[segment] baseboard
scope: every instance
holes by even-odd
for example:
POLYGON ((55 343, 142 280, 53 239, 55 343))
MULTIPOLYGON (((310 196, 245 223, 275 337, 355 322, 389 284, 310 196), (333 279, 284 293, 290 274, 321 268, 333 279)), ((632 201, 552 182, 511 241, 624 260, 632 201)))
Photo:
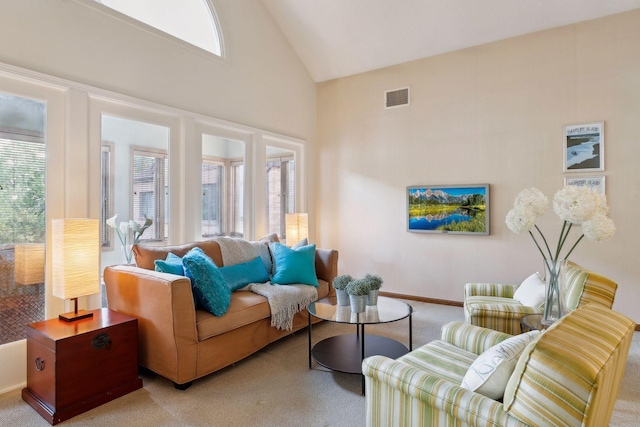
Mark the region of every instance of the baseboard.
POLYGON ((450 306, 463 307, 463 302, 423 297, 393 293, 381 291, 379 295, 393 298, 404 299, 422 302, 435 304, 446 305, 450 306))
MULTIPOLYGON (((454 301, 424 297, 419 297, 417 296, 400 294, 380 291, 379 295, 384 296, 395 298, 417 301, 421 302, 437 304, 446 305, 452 306, 463 307, 463 303, 458 301, 454 301)), ((640 324, 636 324, 635 331, 640 332, 640 324)))

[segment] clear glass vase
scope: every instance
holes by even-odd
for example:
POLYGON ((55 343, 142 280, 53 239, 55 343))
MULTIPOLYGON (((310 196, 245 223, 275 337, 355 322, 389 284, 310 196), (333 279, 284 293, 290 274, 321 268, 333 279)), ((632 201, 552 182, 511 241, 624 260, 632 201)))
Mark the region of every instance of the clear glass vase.
POLYGON ((132 264, 133 260, 133 258, 132 245, 124 244, 126 245, 121 245, 122 254, 123 256, 123 260, 124 264, 132 264))
POLYGON ((565 297, 565 281, 566 260, 547 260, 545 263, 545 300, 542 318, 542 324, 548 326, 563 317, 567 312, 565 297))

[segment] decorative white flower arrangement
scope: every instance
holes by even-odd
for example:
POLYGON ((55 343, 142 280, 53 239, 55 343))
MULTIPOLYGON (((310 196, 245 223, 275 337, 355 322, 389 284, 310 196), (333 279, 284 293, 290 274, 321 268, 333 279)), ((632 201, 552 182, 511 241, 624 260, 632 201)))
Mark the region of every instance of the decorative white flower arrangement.
POLYGON ((553 207, 556 214, 563 220, 563 224, 555 251, 552 252, 544 235, 536 223, 538 217, 544 214, 548 206, 548 198, 539 190, 532 187, 521 191, 516 198, 514 206, 508 213, 506 217, 506 224, 511 231, 520 234, 527 231, 531 236, 543 257, 544 261, 547 262, 547 257, 532 231, 533 227, 542 239, 550 260, 567 259, 584 236, 593 241, 604 241, 610 239, 616 231, 612 220, 607 215, 609 210, 605 196, 587 187, 571 186, 566 186, 556 193, 553 200, 553 207), (573 225, 582 225, 582 234, 564 256, 560 258, 562 248, 566 242, 573 225))
POLYGON ((564 221, 554 253, 550 248, 544 235, 536 223, 538 217, 544 214, 548 206, 548 198, 539 190, 532 187, 521 191, 516 198, 513 208, 508 213, 505 221, 510 231, 520 234, 528 231, 542 256, 548 272, 543 322, 553 322, 564 315, 563 296, 560 291, 559 276, 562 262, 557 262, 567 259, 581 240, 585 237, 590 240, 598 242, 610 239, 616 231, 613 221, 607 216, 609 210, 605 196, 588 187, 566 186, 556 193, 553 200, 553 206, 555 213, 564 221), (582 226, 582 233, 565 254, 561 256, 562 250, 574 225, 582 226), (533 228, 544 243, 545 252, 534 235, 533 228))
POLYGON ((129 265, 131 263, 133 255, 132 249, 132 245, 137 244, 145 230, 152 225, 153 221, 144 214, 145 221, 142 226, 133 220, 123 221, 117 224, 117 214, 107 220, 106 223, 116 231, 122 246, 122 251, 126 261, 129 265), (133 231, 133 239, 131 244, 129 244, 130 230, 133 231))

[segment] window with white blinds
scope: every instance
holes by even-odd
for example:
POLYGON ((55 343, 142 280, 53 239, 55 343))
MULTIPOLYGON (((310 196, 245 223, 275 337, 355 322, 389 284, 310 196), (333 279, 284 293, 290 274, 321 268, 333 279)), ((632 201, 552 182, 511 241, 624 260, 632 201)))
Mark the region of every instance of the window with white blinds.
POLYGON ((45 146, 46 103, 35 100, 0 93, 0 245, 11 245, 15 243, 43 243, 45 238, 45 161, 46 157, 45 146))
POLYGON ((295 163, 293 155, 288 157, 269 158, 267 162, 266 169, 267 203, 267 234, 277 233, 281 239, 286 239, 285 214, 295 212, 295 163))
POLYGON ((46 154, 45 148, 46 132, 46 104, 41 101, 0 93, 0 345, 26 338, 25 325, 44 319, 45 295, 44 274, 46 226, 45 200, 46 154))
POLYGON ((168 160, 166 152, 136 149, 132 149, 132 201, 132 219, 139 224, 144 224, 145 217, 153 220, 153 224, 142 236, 141 240, 166 240, 168 236, 169 218, 169 196, 168 191, 169 187, 168 160))
POLYGON ((224 179, 225 169, 224 162, 212 159, 203 159, 202 170, 202 237, 212 237, 226 234, 225 231, 224 205, 223 201, 225 192, 224 189, 224 179))

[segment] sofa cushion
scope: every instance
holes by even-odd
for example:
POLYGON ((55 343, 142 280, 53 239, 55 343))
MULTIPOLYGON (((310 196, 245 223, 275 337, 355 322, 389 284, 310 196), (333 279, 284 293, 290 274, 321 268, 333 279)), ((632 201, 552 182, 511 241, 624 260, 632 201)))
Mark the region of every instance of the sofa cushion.
POLYGON ((461 383, 461 387, 482 394, 495 400, 501 399, 504 395, 507 384, 515 368, 519 358, 526 346, 540 336, 541 332, 537 330, 511 337, 491 347, 482 353, 471 365, 465 375, 461 383))
POLYGON ((217 317, 206 311, 202 310, 196 310, 196 326, 199 341, 203 341, 209 338, 270 317, 270 309, 268 301, 265 297, 249 292, 240 291, 233 293, 228 309, 224 316, 217 317))
POLYGON ((274 284, 286 285, 293 284, 304 284, 319 287, 316 275, 315 264, 315 255, 316 245, 314 244, 294 249, 288 247, 279 243, 273 243, 271 246, 275 261, 275 272, 271 281, 274 284))
POLYGON ((221 273, 211 259, 199 247, 195 247, 188 252, 183 258, 183 265, 185 269, 185 275, 190 278, 195 302, 197 307, 201 307, 217 316, 222 316, 227 310, 229 306, 231 298, 231 291, 227 285, 221 273))
POLYGON ((539 273, 535 273, 525 279, 517 289, 513 295, 513 299, 521 303, 522 305, 532 307, 539 307, 544 303, 546 283, 540 278, 539 273))
POLYGON ((182 260, 182 258, 172 253, 168 253, 165 260, 154 260, 155 267, 155 271, 174 274, 183 276, 185 275, 182 260))
POLYGON ((270 279, 269 275, 261 258, 257 257, 252 260, 244 263, 237 264, 230 266, 220 267, 219 270, 232 292, 237 290, 251 283, 264 283, 269 281, 270 279))

